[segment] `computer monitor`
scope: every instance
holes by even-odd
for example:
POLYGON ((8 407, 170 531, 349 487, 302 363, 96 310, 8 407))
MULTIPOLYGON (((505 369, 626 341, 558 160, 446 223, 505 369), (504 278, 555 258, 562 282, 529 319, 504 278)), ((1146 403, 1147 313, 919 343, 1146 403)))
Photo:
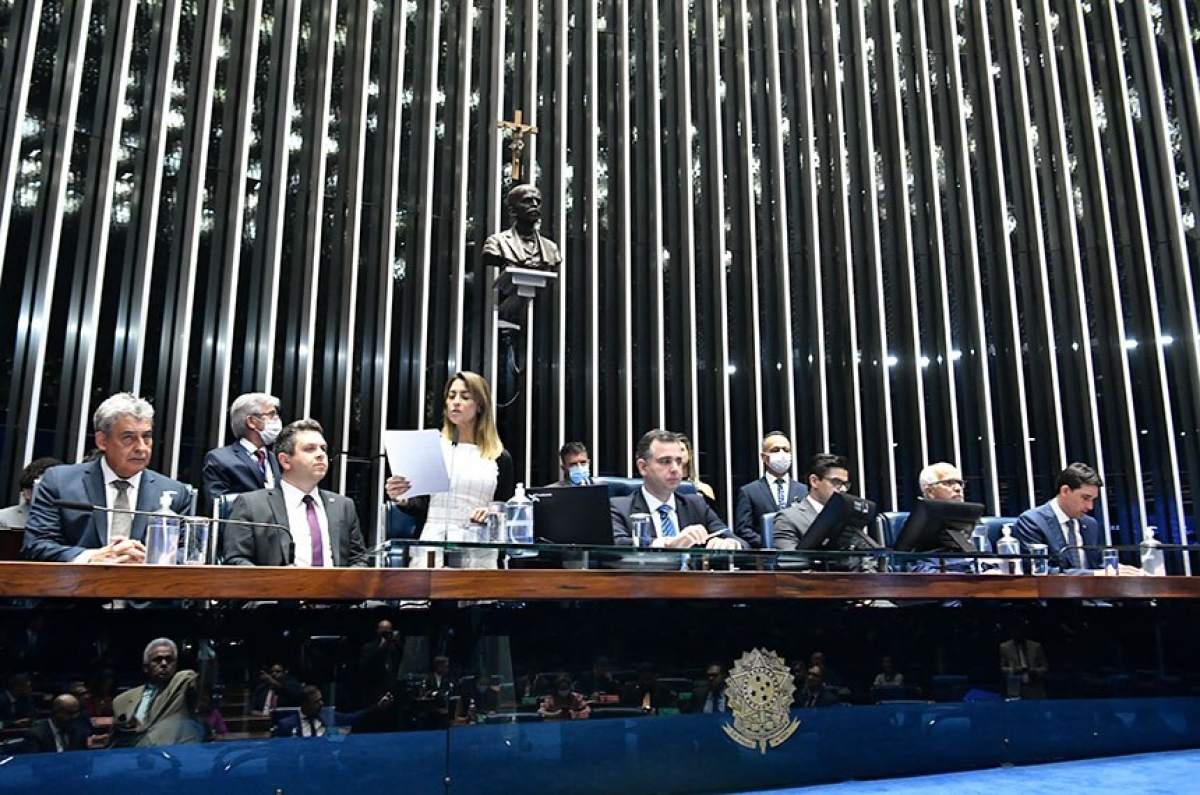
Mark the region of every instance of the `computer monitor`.
POLYGON ((876 514, 875 502, 850 494, 837 492, 827 502, 812 524, 799 540, 797 548, 803 550, 830 550, 834 551, 877 547, 861 530, 872 522, 876 514))
POLYGON ((575 545, 608 546, 613 544, 612 523, 608 491, 606 485, 583 485, 579 486, 555 487, 532 490, 527 493, 534 502, 534 529, 537 537, 554 544, 575 545))
POLYGON ((959 551, 969 552, 974 551, 970 541, 970 535, 984 513, 984 504, 951 500, 935 500, 920 498, 905 523, 894 546, 896 552, 959 551))

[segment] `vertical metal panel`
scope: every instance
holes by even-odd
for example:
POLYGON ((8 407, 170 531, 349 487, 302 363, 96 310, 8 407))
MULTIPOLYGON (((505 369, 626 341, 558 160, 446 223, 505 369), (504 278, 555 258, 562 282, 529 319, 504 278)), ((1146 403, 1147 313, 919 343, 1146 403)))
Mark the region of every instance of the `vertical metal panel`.
MULTIPOLYGON (((974 375, 978 380, 974 391, 982 416, 978 424, 981 430, 979 441, 983 454, 984 469, 981 473, 984 489, 983 501, 996 513, 1001 513, 998 464, 996 454, 995 415, 993 409, 993 392, 988 338, 985 321, 986 308, 980 276, 980 256, 978 239, 974 232, 977 227, 974 180, 971 153, 972 142, 967 129, 967 105, 970 100, 966 93, 962 72, 963 55, 960 40, 963 34, 957 24, 957 16, 954 11, 955 0, 944 0, 942 11, 945 18, 951 21, 943 44, 949 54, 947 67, 955 101, 952 122, 954 128, 956 172, 963 185, 958 197, 964 220, 961 238, 966 249, 961 268, 970 291, 969 297, 975 321, 969 340, 969 348, 965 343, 959 355, 976 364, 974 375)), ((953 463, 962 466, 961 459, 953 463)))
MULTIPOLYGON (((416 151, 414 184, 419 197, 418 206, 431 207, 436 176, 434 167, 436 136, 439 58, 436 54, 440 48, 434 43, 440 41, 441 15, 441 3, 429 3, 422 38, 426 48, 424 61, 419 72, 423 78, 416 88, 422 96, 423 102, 414 130, 414 147, 416 151)), ((429 390, 427 382, 429 361, 433 358, 428 349, 431 291, 431 264, 436 260, 431 248, 433 216, 426 212, 418 215, 414 263, 419 269, 420 288, 418 308, 420 319, 417 326, 415 349, 417 380, 416 393, 419 397, 418 427, 423 429, 427 417, 431 416, 429 390)), ((433 402, 439 403, 440 391, 433 402)), ((434 419, 433 428, 440 424, 434 419)))
MULTIPOLYGON (((634 78, 634 59, 630 43, 630 0, 617 0, 616 25, 618 67, 620 76, 617 94, 618 160, 620 178, 616 211, 620 219, 616 227, 620 232, 617 243, 619 255, 613 271, 625 289, 625 301, 612 310, 619 320, 606 326, 618 330, 622 345, 622 360, 627 366, 632 357, 632 272, 634 265, 633 240, 633 144, 634 131, 631 109, 632 97, 631 84, 634 78)), ((592 467, 595 472, 603 462, 607 464, 611 461, 626 461, 631 457, 627 452, 633 445, 616 446, 611 453, 599 441, 610 437, 601 433, 601 400, 593 400, 590 413, 591 419, 590 432, 593 440, 592 467)), ((627 438, 633 423, 633 380, 627 377, 620 392, 623 398, 616 410, 607 412, 624 432, 619 438, 627 438)), ((601 340, 601 312, 596 310, 591 319, 591 340, 601 340)), ((594 348, 593 371, 598 395, 601 378, 600 346, 594 348)), ((593 274, 593 293, 599 297, 601 287, 600 270, 598 266, 593 274)), ((616 467, 609 464, 609 471, 622 471, 616 467)))
MULTIPOLYGON (((1002 280, 992 288, 1001 296, 1007 296, 1007 301, 996 302, 1006 304, 1008 337, 998 340, 998 350, 1007 347, 1011 352, 1011 359, 1003 366, 1011 373, 1017 397, 1016 406, 1020 430, 1017 443, 1023 455, 1019 474, 1024 476, 1024 490, 1016 498, 1017 504, 1034 504, 1036 497, 1033 480, 1033 468, 1030 425, 1025 382, 1024 356, 1021 347, 1020 308, 1017 302, 1011 242, 1007 229, 1009 208, 1008 193, 1004 177, 1005 167, 1000 140, 1000 121, 996 87, 993 76, 994 64, 985 4, 980 2, 970 6, 974 12, 974 32, 978 54, 974 66, 980 70, 981 78, 983 123, 986 133, 982 142, 986 148, 983 156, 990 159, 981 175, 994 204, 1005 212, 997 232, 998 250, 992 254, 1000 260, 997 274, 1002 280)), ((1004 315, 994 325, 999 329, 1004 327, 1004 315)), ((984 219, 986 223, 995 223, 995 219, 984 219)))
POLYGON ((194 121, 186 150, 190 164, 185 189, 181 197, 181 237, 178 254, 179 260, 173 275, 175 290, 167 305, 174 304, 174 315, 166 320, 164 329, 170 333, 171 343, 163 346, 168 358, 159 372, 159 394, 168 409, 157 417, 156 428, 164 454, 163 465, 173 475, 179 468, 179 448, 189 372, 189 338, 192 327, 197 261, 206 208, 205 197, 210 136, 212 129, 212 111, 220 28, 221 2, 210 1, 204 5, 205 16, 200 37, 194 50, 198 56, 192 88, 195 92, 194 121))
POLYGON ((63 227, 68 209, 66 198, 71 175, 71 154, 75 146, 76 124, 91 4, 89 0, 65 4, 62 19, 66 34, 60 41, 51 86, 46 135, 48 145, 43 154, 44 188, 39 197, 40 217, 34 227, 35 238, 30 248, 28 269, 36 274, 28 279, 21 299, 18 338, 13 363, 14 386, 9 409, 10 414, 25 418, 19 442, 14 434, 6 435, 5 448, 15 447, 17 460, 26 461, 32 457, 37 430, 48 344, 47 332, 51 322, 63 227))
MULTIPOLYGON (((780 8, 776 0, 767 0, 763 13, 767 34, 765 42, 769 93, 769 112, 771 124, 767 132, 769 144, 769 166, 777 178, 770 183, 777 189, 770 198, 777 208, 774 217, 779 283, 777 294, 783 298, 775 302, 773 309, 779 313, 779 322, 773 325, 778 331, 781 346, 787 350, 795 320, 790 299, 792 293, 791 272, 787 265, 792 256, 788 236, 791 219, 789 212, 788 195, 783 177, 787 170, 784 153, 784 120, 782 104, 786 95, 782 81, 780 60, 786 57, 780 43, 780 8)), ((791 440, 795 439, 798 419, 795 401, 787 399, 784 408, 785 423, 783 427, 791 440)), ((791 396, 796 390, 795 370, 791 365, 791 357, 783 357, 787 364, 782 369, 784 395, 791 396)), ((761 414, 758 418, 757 439, 774 429, 765 427, 761 414)))
MULTIPOLYGON (((75 368, 80 372, 76 378, 63 380, 71 385, 69 395, 60 395, 67 420, 59 426, 67 439, 85 439, 91 430, 91 399, 96 350, 99 343, 95 330, 99 323, 101 303, 105 297, 102 287, 108 267, 107 251, 109 247, 117 163, 121 141, 119 130, 124 112, 136 6, 131 3, 120 5, 116 12, 115 32, 110 53, 105 54, 112 71, 100 78, 108 80, 102 124, 103 134, 96 143, 103 148, 96 175, 96 196, 84 234, 86 245, 80 246, 74 264, 76 281, 70 318, 78 320, 67 333, 64 370, 75 368)), ((93 204, 89 197, 84 207, 93 204)))
MULTIPOLYGON (((246 357, 253 363, 243 382, 261 384, 262 391, 277 394, 285 392, 275 386, 276 347, 274 339, 279 324, 281 297, 280 283, 285 243, 291 133, 294 111, 294 90, 297 78, 300 37, 300 2, 283 0, 276 10, 271 60, 276 66, 271 76, 267 99, 269 111, 265 112, 263 181, 268 199, 261 205, 259 219, 261 245, 256 252, 255 266, 250 281, 250 290, 260 298, 248 314, 246 357)), ((287 406, 294 416, 302 416, 299 406, 287 406)))
MULTIPOLYGON (((262 34, 262 0, 251 0, 245 4, 245 16, 239 20, 243 46, 240 56, 241 66, 229 101, 233 106, 230 139, 230 179, 229 202, 225 215, 224 246, 219 255, 225 266, 220 280, 220 295, 230 297, 240 295, 240 287, 249 283, 249 279, 243 281, 241 272, 247 201, 250 188, 249 157, 253 128, 255 89, 258 72, 259 41, 262 34)), ((207 409, 210 424, 215 430, 215 439, 224 440, 226 433, 226 398, 230 396, 233 363, 241 347, 234 338, 239 302, 225 300, 218 303, 215 342, 210 353, 214 360, 215 375, 212 392, 214 399, 207 409)))
POLYGON ((38 29, 42 14, 42 0, 29 0, 17 3, 17 13, 12 14, 19 22, 19 26, 9 32, 9 39, 15 46, 11 48, 11 57, 5 58, 0 78, 0 87, 9 91, 3 137, 0 147, 0 275, 7 263, 9 232, 14 202, 14 194, 21 154, 21 143, 24 137, 24 125, 31 84, 32 73, 37 54, 38 29))

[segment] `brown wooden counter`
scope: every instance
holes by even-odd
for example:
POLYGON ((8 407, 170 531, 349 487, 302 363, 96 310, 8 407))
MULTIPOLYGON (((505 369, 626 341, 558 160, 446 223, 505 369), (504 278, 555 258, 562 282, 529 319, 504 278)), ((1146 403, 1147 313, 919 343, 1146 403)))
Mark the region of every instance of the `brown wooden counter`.
POLYGON ((802 572, 648 572, 607 570, 307 569, 264 567, 166 567, 0 562, 0 597, 179 599, 290 599, 315 600, 408 599, 459 600, 484 599, 521 600, 701 599, 706 600, 821 599, 855 600, 862 599, 1187 599, 1200 597, 1200 577, 1099 577, 1063 575, 1030 577, 918 574, 841 574, 802 572))

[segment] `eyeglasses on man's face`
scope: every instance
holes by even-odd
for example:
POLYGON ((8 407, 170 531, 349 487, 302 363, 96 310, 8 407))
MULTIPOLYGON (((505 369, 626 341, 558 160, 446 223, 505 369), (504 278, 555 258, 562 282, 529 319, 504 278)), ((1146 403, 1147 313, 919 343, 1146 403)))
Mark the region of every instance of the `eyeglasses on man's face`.
POLYGON ((824 480, 833 486, 835 490, 841 491, 845 491, 849 489, 851 485, 851 481, 842 479, 837 477, 823 477, 822 480, 824 480))
POLYGON ((937 481, 930 485, 937 486, 942 486, 948 488, 957 488, 965 490, 966 483, 961 479, 946 479, 937 481))
POLYGON ((253 416, 260 418, 264 418, 273 419, 279 417, 279 413, 277 409, 273 408, 269 410, 264 412, 256 412, 253 416))

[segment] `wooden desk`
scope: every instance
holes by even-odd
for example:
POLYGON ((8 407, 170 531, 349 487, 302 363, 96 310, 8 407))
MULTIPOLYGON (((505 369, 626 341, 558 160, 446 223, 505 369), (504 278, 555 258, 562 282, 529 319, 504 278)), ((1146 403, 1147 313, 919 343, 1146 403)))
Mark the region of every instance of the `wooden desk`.
POLYGON ((399 599, 461 600, 491 599, 520 601, 670 599, 721 600, 822 599, 829 600, 896 599, 1191 599, 1200 597, 1200 577, 991 576, 943 574, 845 574, 802 572, 653 572, 593 570, 303 569, 276 567, 167 567, 0 562, 0 597, 179 599, 251 599, 328 600, 399 599))

